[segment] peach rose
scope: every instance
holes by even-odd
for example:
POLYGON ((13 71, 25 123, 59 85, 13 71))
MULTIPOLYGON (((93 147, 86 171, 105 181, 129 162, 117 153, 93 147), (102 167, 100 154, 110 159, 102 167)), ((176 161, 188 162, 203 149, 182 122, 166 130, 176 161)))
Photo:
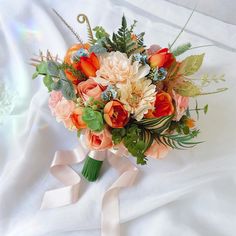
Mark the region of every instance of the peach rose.
POLYGON ((185 97, 178 94, 173 90, 172 92, 174 101, 175 101, 176 109, 176 113, 175 120, 179 121, 188 107, 189 103, 189 97, 185 97))
POLYGON ((154 140, 152 144, 145 153, 145 156, 157 159, 161 159, 165 157, 168 153, 169 152, 169 148, 162 144, 160 144, 155 141, 154 140))
POLYGON ((61 101, 63 97, 61 92, 59 91, 55 91, 53 90, 50 94, 50 95, 48 103, 50 109, 53 115, 54 115, 54 110, 57 104, 61 101))
POLYGON ((86 123, 82 120, 82 116, 83 110, 82 108, 77 108, 72 112, 74 113, 70 115, 70 118, 73 124, 77 129, 81 129, 86 128, 86 123))
POLYGON ((124 127, 127 123, 129 118, 129 115, 127 111, 125 110, 123 105, 119 102, 114 100, 115 101, 112 101, 108 102, 104 108, 104 118, 106 122, 110 127, 115 128, 120 128, 124 127))
POLYGON ((101 100, 101 95, 104 90, 103 87, 102 87, 98 84, 91 78, 78 84, 77 88, 78 92, 81 97, 85 102, 89 100, 88 99, 92 97, 95 100, 101 100))
POLYGON ((155 108, 154 111, 150 110, 148 112, 145 116, 146 118, 150 118, 166 116, 170 115, 174 113, 174 107, 173 105, 171 96, 168 93, 164 92, 159 92, 161 93, 157 93, 156 98, 154 105, 155 108))
POLYGON ((154 54, 151 55, 149 59, 149 60, 151 67, 156 67, 160 68, 161 67, 167 68, 171 66, 171 65, 175 59, 172 53, 169 52, 168 48, 164 48, 162 49, 161 49, 154 54))
POLYGON ((94 132, 88 129, 86 130, 85 135, 85 139, 88 147, 93 150, 103 150, 111 148, 113 145, 112 140, 112 136, 108 129, 106 127, 103 131, 99 132, 94 132))
POLYGON ((61 98, 63 99, 59 102, 57 104, 54 109, 54 113, 58 122, 63 121, 65 121, 69 119, 71 114, 72 114, 75 109, 75 103, 72 101, 66 100, 65 98, 61 98))

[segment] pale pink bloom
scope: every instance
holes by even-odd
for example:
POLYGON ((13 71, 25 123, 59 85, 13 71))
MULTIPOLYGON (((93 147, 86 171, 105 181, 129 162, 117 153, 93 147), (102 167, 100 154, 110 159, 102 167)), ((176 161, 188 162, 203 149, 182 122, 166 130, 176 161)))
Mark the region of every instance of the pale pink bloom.
POLYGON ((78 92, 81 97, 85 102, 89 100, 88 99, 92 97, 95 100, 101 100, 101 95, 104 89, 91 78, 87 80, 79 83, 77 87, 78 92))
POLYGON ((176 106, 176 110, 175 119, 177 121, 179 121, 184 114, 187 108, 188 108, 189 102, 189 97, 185 97, 178 94, 173 90, 172 92, 173 94, 173 98, 175 102, 176 106))
POLYGON ((154 140, 152 144, 145 153, 145 156, 150 157, 156 159, 161 159, 165 157, 168 153, 169 152, 169 148, 162 144, 158 143, 155 141, 154 140))
POLYGON ((53 111, 54 111, 55 117, 56 115, 56 120, 59 122, 63 121, 64 122, 70 119, 70 115, 72 114, 76 107, 74 102, 72 101, 66 100, 64 97, 62 100, 58 102, 53 111))
POLYGON ((53 90, 50 94, 50 95, 48 103, 50 109, 53 115, 54 115, 54 110, 56 106, 58 103, 59 102, 62 100, 62 96, 63 97, 61 92, 59 91, 55 91, 53 90))
POLYGON ((112 143, 112 137, 110 132, 106 127, 103 131, 99 132, 94 132, 88 129, 86 129, 85 135, 85 139, 88 147, 93 150, 103 150, 111 148, 113 144, 112 143))
POLYGON ((154 54, 162 48, 158 45, 154 45, 156 44, 152 45, 147 49, 148 56, 149 55, 153 55, 154 54))

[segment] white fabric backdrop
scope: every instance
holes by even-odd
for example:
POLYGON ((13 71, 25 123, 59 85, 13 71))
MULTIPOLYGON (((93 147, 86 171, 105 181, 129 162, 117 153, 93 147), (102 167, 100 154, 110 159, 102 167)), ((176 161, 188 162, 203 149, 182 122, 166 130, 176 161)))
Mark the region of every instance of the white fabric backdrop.
MULTIPOLYGON (((97 183, 83 183, 82 195, 78 203, 62 208, 40 211, 39 209, 43 194, 46 190, 61 186, 48 172, 55 150, 74 148, 77 144, 76 135, 65 130, 61 124, 57 124, 51 115, 47 106, 48 94, 40 81, 31 81, 32 68, 27 65, 29 58, 40 49, 44 50, 49 49, 63 57, 67 47, 75 42, 74 38, 53 14, 51 8, 56 8, 85 39, 86 35, 85 27, 77 24, 76 19, 77 14, 83 12, 89 16, 92 25, 102 25, 111 31, 120 24, 120 18, 124 12, 130 23, 134 18, 139 21, 137 31, 146 30, 146 44, 156 43, 165 46, 174 39, 190 14, 190 10, 175 5, 165 1, 96 0, 48 0, 40 1, 18 0, 0 1, 0 68, 1 77, 17 96, 15 108, 11 116, 7 116, 0 130, 0 236, 75 236, 100 235, 100 222, 101 200, 104 192, 117 178, 116 172, 105 163, 102 170, 103 174, 97 183)), ((202 115, 199 125, 202 131, 200 139, 207 141, 190 151, 174 151, 165 159, 160 161, 150 160, 148 166, 140 167, 141 173, 134 187, 123 190, 120 196, 120 210, 122 226, 122 236, 146 235, 151 236, 232 236, 236 234, 236 208, 235 204, 236 190, 235 174, 236 164, 236 130, 235 126, 236 104, 235 96, 236 88, 235 74, 236 26, 202 15, 196 12, 185 32, 178 41, 178 43, 189 41, 195 46, 213 43, 217 46, 204 49, 207 54, 201 73, 226 74, 228 91, 224 93, 200 98, 199 104, 209 103, 209 112, 207 116, 202 115)), ((80 165, 75 167, 78 171, 82 170, 80 165)), ((204 51, 199 49, 195 53, 204 51)))

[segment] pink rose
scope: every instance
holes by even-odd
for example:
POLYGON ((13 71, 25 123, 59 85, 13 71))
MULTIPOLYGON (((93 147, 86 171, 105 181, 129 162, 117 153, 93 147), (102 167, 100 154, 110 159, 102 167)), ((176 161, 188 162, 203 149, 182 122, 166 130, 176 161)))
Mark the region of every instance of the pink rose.
POLYGON ((85 137, 87 145, 90 149, 95 150, 103 150, 111 148, 113 146, 111 133, 109 131, 106 127, 103 131, 99 132, 94 132, 88 129, 86 130, 85 137))
POLYGON ((67 100, 64 98, 62 98, 62 100, 58 102, 54 109, 54 113, 58 122, 62 121, 65 122, 69 119, 70 119, 70 115, 72 114, 76 107, 74 102, 72 101, 67 100))
POLYGON ((156 159, 161 159, 165 157, 168 153, 169 152, 169 148, 162 144, 160 144, 155 141, 154 140, 152 144, 145 153, 146 156, 149 157, 156 159))
POLYGON ((178 121, 179 121, 188 107, 189 103, 189 97, 185 97, 178 94, 173 90, 172 92, 173 94, 173 98, 175 102, 176 108, 175 120, 178 121))
POLYGON ((56 106, 58 103, 59 102, 62 100, 62 96, 63 97, 61 92, 59 91, 55 91, 53 90, 50 94, 50 95, 48 103, 50 109, 53 115, 54 115, 54 110, 56 106))
POLYGON ((79 83, 77 87, 78 92, 82 99, 86 102, 91 97, 95 99, 93 100, 101 100, 101 93, 105 90, 91 78, 87 80, 79 83))

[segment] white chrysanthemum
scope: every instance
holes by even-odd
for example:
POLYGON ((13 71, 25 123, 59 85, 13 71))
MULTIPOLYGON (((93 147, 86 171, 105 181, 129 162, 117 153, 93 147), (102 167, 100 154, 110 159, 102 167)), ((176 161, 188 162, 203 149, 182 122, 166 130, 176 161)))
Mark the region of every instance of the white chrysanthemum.
POLYGON ((130 82, 129 81, 125 84, 119 86, 120 96, 120 100, 124 105, 125 109, 132 114, 133 114, 133 119, 134 117, 138 121, 142 119, 144 115, 148 112, 148 110, 153 108, 153 105, 152 105, 155 100, 156 92, 156 87, 155 85, 151 83, 151 80, 143 78, 141 79, 136 81, 130 82))
POLYGON ((139 64, 140 63, 136 61, 132 63, 132 59, 127 57, 127 55, 118 51, 114 52, 106 53, 99 57, 100 65, 100 69, 96 72, 96 76, 94 79, 96 82, 104 86, 106 86, 109 84, 115 85, 122 84, 126 83, 129 80, 137 80, 144 77, 149 73, 150 69, 151 68, 147 65, 143 66, 139 64))

